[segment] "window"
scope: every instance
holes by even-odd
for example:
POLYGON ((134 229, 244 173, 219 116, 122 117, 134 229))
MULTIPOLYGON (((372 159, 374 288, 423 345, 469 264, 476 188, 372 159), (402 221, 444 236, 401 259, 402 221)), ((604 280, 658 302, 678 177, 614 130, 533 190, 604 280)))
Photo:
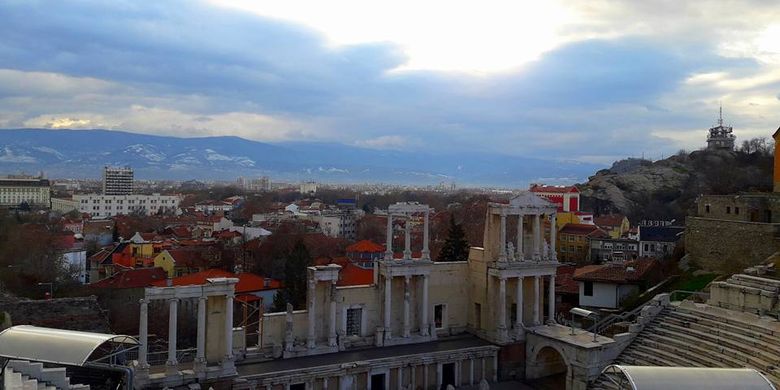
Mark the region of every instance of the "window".
POLYGON ((362 309, 363 308, 353 308, 351 309, 347 309, 346 332, 347 336, 361 336, 362 309))
POLYGON ((588 296, 592 297, 593 295, 593 282, 586 281, 585 283, 584 281, 584 296, 588 296))
POLYGON ((434 306, 434 323, 436 329, 441 329, 445 327, 446 323, 445 324, 446 310, 446 304, 439 304, 434 306))
POLYGON ((645 252, 649 251, 649 247, 648 244, 644 244, 644 248, 643 248, 645 252))
POLYGON ((726 207, 726 212, 727 214, 731 214, 731 207, 729 206, 726 207))
POLYGON ((739 207, 735 207, 734 210, 734 214, 739 215, 739 207))
POLYGON ((710 206, 711 205, 707 204, 705 206, 705 211, 706 213, 710 213, 710 206))

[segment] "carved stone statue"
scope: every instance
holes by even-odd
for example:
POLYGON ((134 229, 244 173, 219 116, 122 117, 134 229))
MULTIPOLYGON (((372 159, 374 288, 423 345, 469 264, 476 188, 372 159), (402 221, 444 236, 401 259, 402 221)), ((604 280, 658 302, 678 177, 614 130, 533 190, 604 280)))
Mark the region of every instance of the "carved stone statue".
POLYGON ((506 248, 507 256, 509 261, 515 261, 515 249, 514 245, 511 241, 507 243, 506 248))
POLYGON ((486 379, 482 379, 479 384, 478 390, 489 390, 490 388, 490 387, 486 379))

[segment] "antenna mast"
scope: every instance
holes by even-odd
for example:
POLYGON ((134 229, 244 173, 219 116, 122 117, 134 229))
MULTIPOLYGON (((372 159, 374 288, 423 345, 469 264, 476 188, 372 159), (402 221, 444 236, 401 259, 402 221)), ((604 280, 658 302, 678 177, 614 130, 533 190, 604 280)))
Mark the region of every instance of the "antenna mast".
POLYGON ((722 103, 720 103, 719 106, 719 118, 718 122, 719 126, 721 126, 723 125, 722 112, 722 103))

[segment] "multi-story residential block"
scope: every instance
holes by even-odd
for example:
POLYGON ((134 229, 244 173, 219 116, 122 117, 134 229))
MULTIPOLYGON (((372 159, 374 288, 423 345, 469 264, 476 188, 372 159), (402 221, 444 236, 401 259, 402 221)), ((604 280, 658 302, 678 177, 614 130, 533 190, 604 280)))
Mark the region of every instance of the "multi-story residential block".
POLYGON ((117 215, 134 214, 149 215, 171 213, 175 213, 179 206, 180 198, 178 195, 163 195, 159 194, 145 195, 112 195, 90 194, 85 194, 81 195, 74 195, 73 200, 78 202, 79 211, 83 213, 88 213, 94 218, 103 218, 117 215))
POLYGON ((639 254, 639 242, 635 240, 606 237, 590 237, 590 262, 598 264, 609 262, 622 262, 638 258, 639 254))
POLYGON ((341 210, 339 211, 323 213, 319 218, 320 228, 324 234, 331 237, 344 238, 350 240, 355 240, 356 236, 356 214, 350 210, 341 210))
POLYGON ((660 258, 671 255, 677 245, 683 238, 685 227, 677 226, 643 226, 639 225, 639 257, 651 257, 660 258))
POLYGON ((18 206, 24 202, 33 207, 50 207, 50 185, 49 180, 40 177, 18 176, 10 176, 5 178, 0 178, 0 207, 18 206))
POLYGON ((579 264, 583 264, 587 263, 589 256, 589 239, 596 237, 607 237, 606 233, 595 225, 575 224, 568 224, 559 230, 557 244, 559 259, 564 262, 574 262, 579 264))
POLYGON ((103 172, 103 195, 133 195, 133 186, 134 176, 132 168, 128 167, 115 167, 105 166, 103 172))

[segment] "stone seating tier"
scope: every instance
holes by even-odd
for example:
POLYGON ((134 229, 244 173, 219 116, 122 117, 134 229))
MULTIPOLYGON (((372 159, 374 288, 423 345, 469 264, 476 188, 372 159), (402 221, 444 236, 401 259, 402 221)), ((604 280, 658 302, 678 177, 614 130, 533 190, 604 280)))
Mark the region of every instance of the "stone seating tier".
MULTIPOLYGON (((729 316, 729 311, 721 310, 700 310, 691 304, 666 307, 655 317, 620 355, 613 363, 628 365, 739 368, 744 367, 753 368, 763 373, 776 386, 780 385, 780 370, 777 366, 780 362, 780 333, 776 326, 767 326, 761 321, 749 322, 749 319, 738 316, 729 316)), ((588 387, 594 389, 617 389, 603 374, 588 387)))

